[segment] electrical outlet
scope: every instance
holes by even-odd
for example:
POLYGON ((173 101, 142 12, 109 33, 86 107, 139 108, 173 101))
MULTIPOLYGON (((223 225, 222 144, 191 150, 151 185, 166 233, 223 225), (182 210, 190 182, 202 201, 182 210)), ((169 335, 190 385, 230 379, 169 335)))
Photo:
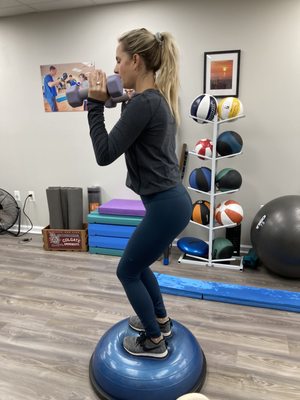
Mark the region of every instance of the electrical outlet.
POLYGON ((28 195, 30 196, 29 199, 29 201, 34 202, 35 202, 35 196, 34 191, 28 191, 28 195))
POLYGON ((20 191, 16 190, 14 192, 14 197, 16 201, 21 201, 21 198, 20 191))

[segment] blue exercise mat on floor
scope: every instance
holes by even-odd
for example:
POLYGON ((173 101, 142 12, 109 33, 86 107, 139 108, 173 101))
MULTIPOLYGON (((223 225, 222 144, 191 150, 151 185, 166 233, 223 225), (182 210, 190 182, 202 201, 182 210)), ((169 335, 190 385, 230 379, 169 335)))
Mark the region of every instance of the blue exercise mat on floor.
POLYGON ((177 277, 159 273, 155 273, 162 292, 163 293, 202 299, 242 305, 282 310, 287 311, 300 312, 300 292, 262 288, 215 282, 195 280, 189 278, 177 277))

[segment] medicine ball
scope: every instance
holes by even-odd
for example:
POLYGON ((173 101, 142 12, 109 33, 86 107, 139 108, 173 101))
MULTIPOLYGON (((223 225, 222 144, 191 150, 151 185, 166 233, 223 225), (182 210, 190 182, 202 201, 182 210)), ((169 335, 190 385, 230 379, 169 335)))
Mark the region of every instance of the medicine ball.
POLYGON ((199 167, 201 168, 197 168, 192 171, 189 177, 189 183, 191 188, 202 191, 206 192, 210 191, 211 187, 211 169, 210 169, 206 167, 199 167))
POLYGON ((218 107, 218 114, 219 118, 223 120, 233 118, 243 114, 243 107, 241 102, 238 98, 232 97, 226 97, 219 102, 218 107))
POLYGON ((205 160, 205 158, 201 157, 201 155, 207 157, 212 157, 212 153, 213 143, 210 139, 201 139, 196 143, 194 151, 198 154, 200 159, 205 160))
POLYGON ((242 179, 241 175, 237 170, 230 168, 225 168, 223 169, 217 173, 215 180, 216 186, 220 191, 226 191, 239 189, 242 183, 242 179))
POLYGON ((192 119, 197 122, 202 124, 206 122, 203 120, 207 120, 212 121, 217 112, 218 104, 216 98, 210 95, 204 94, 197 96, 193 101, 190 108, 190 113, 192 117, 197 117, 192 119), (196 118, 200 118, 200 120, 198 119, 196 118))
POLYGON ((198 200, 193 204, 192 215, 191 220, 198 223, 203 225, 207 225, 209 224, 210 214, 210 204, 208 201, 202 200, 198 200))
POLYGON ((212 258, 215 259, 224 259, 231 258, 233 254, 234 248, 234 247, 231 241, 226 238, 223 238, 219 237, 221 238, 216 238, 213 240, 212 249, 212 258))
POLYGON ((216 147, 217 153, 221 156, 225 156, 233 154, 238 153, 242 150, 243 145, 243 141, 240 135, 237 133, 233 131, 226 131, 221 133, 218 137, 216 147))
POLYGON ((221 203, 216 207, 215 214, 215 218, 217 222, 221 225, 237 224, 241 223, 241 222, 243 218, 243 210, 240 204, 237 202, 233 200, 226 200, 221 203))

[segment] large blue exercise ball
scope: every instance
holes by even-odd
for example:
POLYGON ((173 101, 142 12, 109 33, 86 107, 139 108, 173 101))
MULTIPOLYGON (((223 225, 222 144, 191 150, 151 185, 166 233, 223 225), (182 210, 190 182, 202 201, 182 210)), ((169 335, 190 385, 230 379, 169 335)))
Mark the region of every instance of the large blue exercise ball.
POLYGON ((155 359, 133 356, 125 351, 122 344, 124 336, 138 334, 128 326, 128 318, 121 321, 108 330, 98 343, 90 361, 90 380, 93 388, 100 398, 106 400, 173 400, 186 393, 198 391, 204 383, 206 371, 206 364, 205 357, 197 340, 189 330, 177 321, 173 321, 172 337, 167 341, 169 353, 165 359, 155 359))
POLYGON ((259 210, 254 219, 251 228, 251 239, 253 247, 258 257, 266 268, 279 275, 290 278, 300 278, 300 195, 289 195, 277 198, 267 203, 259 210))

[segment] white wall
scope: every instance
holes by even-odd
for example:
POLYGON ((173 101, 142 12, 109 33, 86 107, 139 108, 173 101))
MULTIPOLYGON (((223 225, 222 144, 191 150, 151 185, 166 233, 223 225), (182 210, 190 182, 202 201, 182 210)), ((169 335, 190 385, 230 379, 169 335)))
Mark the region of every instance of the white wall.
MULTIPOLYGON (((244 155, 221 163, 220 167, 231 166, 239 170, 243 177, 243 184, 239 193, 231 196, 240 202, 244 208, 245 218, 242 227, 244 244, 249 244, 249 233, 252 220, 259 206, 278 196, 289 194, 299 194, 300 189, 298 148, 300 144, 298 110, 298 94, 300 78, 300 4, 298 0, 254 0, 250 2, 238 0, 216 0, 212 2, 191 0, 179 1, 160 0, 117 4, 62 12, 55 12, 7 18, 0 20, 0 70, 1 74, 0 119, 0 186, 10 192, 19 189, 24 200, 27 190, 35 190, 36 203, 29 203, 27 210, 36 226, 48 225, 48 212, 45 190, 50 185, 82 186, 85 190, 89 185, 98 184, 103 188, 103 201, 119 197, 137 198, 125 185, 126 168, 122 157, 109 167, 97 167, 89 137, 86 113, 44 113, 40 83, 40 65, 44 64, 88 61, 92 60, 109 74, 113 72, 115 51, 118 36, 125 31, 138 27, 146 27, 153 31, 171 31, 177 40, 181 53, 181 100, 182 123, 178 136, 178 150, 185 141, 191 150, 198 139, 210 135, 209 128, 197 124, 188 117, 190 103, 194 97, 203 92, 203 53, 207 51, 241 49, 240 97, 247 117, 227 127, 240 133, 244 141, 244 155)), ((107 128, 111 127, 118 118, 119 110, 107 110, 106 114, 107 128)), ((200 164, 195 160, 189 160, 189 171, 200 164)), ((184 233, 198 234, 194 227, 189 226, 184 233)), ((198 199, 191 193, 193 200, 198 199)))

